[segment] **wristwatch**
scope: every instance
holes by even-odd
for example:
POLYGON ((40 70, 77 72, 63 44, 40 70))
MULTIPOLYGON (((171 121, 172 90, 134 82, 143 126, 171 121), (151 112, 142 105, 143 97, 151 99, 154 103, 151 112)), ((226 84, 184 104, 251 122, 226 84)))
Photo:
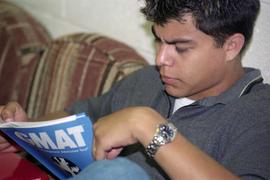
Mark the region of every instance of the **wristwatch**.
POLYGON ((157 151, 158 151, 159 147, 165 144, 169 143, 173 141, 176 135, 177 131, 177 129, 172 123, 168 122, 168 123, 159 124, 157 127, 155 134, 153 138, 148 145, 145 150, 147 155, 152 158, 153 158, 157 151))

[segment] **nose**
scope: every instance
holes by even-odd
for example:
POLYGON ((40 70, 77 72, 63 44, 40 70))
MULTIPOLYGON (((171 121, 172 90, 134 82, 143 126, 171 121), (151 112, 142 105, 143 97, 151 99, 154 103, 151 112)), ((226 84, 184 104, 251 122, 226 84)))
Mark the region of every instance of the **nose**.
POLYGON ((156 65, 159 66, 171 66, 173 65, 173 61, 170 55, 170 45, 166 44, 162 44, 162 46, 161 44, 157 50, 156 61, 156 65))

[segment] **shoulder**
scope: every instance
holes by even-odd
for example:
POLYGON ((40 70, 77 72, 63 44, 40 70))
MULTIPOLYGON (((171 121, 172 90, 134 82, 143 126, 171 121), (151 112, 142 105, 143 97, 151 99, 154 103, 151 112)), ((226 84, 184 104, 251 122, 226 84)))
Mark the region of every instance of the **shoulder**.
MULTIPOLYGON (((270 126, 270 113, 269 109, 270 105, 270 85, 260 83, 254 86, 250 91, 250 92, 242 96, 231 101, 227 104, 223 106, 212 115, 218 119, 217 121, 222 123, 224 126, 227 125, 231 128, 235 127, 244 131, 244 129, 248 129, 256 124, 265 124, 266 121, 270 126)), ((240 132, 239 130, 234 132, 240 132)))
POLYGON ((262 108, 269 108, 270 102, 270 86, 269 84, 265 84, 261 83, 252 88, 249 93, 239 98, 239 103, 243 104, 247 104, 252 106, 252 105, 256 107, 253 107, 257 109, 262 108))
POLYGON ((128 76, 127 75, 127 79, 134 79, 134 78, 138 79, 142 78, 143 79, 156 79, 160 80, 159 75, 159 73, 156 67, 157 66, 150 65, 149 66, 145 66, 145 67, 137 71, 136 71, 128 76))
POLYGON ((149 65, 133 73, 121 80, 118 86, 118 88, 123 89, 136 88, 140 88, 140 89, 144 88, 153 87, 159 88, 163 86, 161 81, 159 73, 155 66, 153 66, 149 65))
POLYGON ((243 127, 249 128, 260 124, 262 126, 268 126, 270 130, 270 113, 269 109, 270 105, 270 85, 261 83, 261 84, 256 85, 248 94, 244 95, 227 105, 226 105, 225 109, 224 109, 226 113, 222 116, 229 116, 233 123, 243 127))

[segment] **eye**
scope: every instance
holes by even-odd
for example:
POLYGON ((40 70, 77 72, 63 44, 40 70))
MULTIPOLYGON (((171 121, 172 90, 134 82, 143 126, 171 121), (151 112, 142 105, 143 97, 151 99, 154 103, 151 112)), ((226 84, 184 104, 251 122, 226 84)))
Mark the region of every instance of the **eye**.
POLYGON ((190 49, 188 48, 182 48, 175 46, 175 50, 179 53, 184 53, 188 51, 190 49))

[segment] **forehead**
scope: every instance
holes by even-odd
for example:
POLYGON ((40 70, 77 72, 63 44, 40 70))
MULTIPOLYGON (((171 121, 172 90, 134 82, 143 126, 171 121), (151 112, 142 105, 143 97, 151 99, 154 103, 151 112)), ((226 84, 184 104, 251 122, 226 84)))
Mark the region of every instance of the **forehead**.
POLYGON ((168 20, 168 22, 162 25, 160 25, 154 24, 153 27, 154 33, 158 34, 156 35, 161 34, 174 35, 180 33, 192 33, 198 31, 199 31, 196 27, 194 23, 193 19, 191 15, 185 15, 181 21, 175 20, 168 20))
POLYGON ((196 41, 196 39, 200 39, 207 38, 207 37, 212 39, 210 36, 204 33, 198 29, 196 28, 192 15, 185 15, 181 21, 173 20, 169 20, 166 24, 162 25, 153 24, 153 32, 155 36, 162 40, 167 41, 173 41, 178 38, 189 39, 196 41))

